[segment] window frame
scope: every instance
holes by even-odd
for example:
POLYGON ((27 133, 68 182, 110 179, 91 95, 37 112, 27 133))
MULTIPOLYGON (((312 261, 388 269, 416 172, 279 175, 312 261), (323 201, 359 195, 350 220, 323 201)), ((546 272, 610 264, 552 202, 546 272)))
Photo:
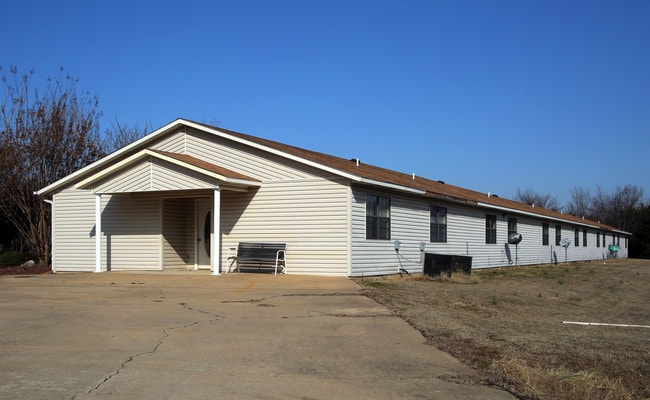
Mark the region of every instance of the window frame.
POLYGON ((556 224, 555 227, 555 242, 556 246, 560 246, 560 243, 562 239, 562 226, 558 224, 556 224))
POLYGON ((574 241, 575 241, 574 245, 575 247, 579 247, 580 245, 580 232, 579 228, 575 227, 574 228, 574 241))
POLYGON ((497 244, 497 216, 492 214, 486 214, 485 221, 485 244, 497 244))
POLYGON ((507 225, 508 239, 512 233, 517 233, 517 218, 515 217, 508 217, 507 221, 507 225))
POLYGON ((549 229, 550 231, 549 223, 542 223, 542 245, 544 246, 548 246, 549 244, 549 229))
POLYGON ((430 233, 429 242, 434 243, 447 243, 448 213, 447 207, 440 206, 434 205, 430 205, 430 233), (445 215, 441 215, 441 211, 443 211, 445 215), (435 237, 433 236, 435 231, 435 237))
POLYGON ((365 197, 366 205, 366 240, 391 240, 391 210, 392 202, 390 197, 389 197, 366 193, 365 197), (381 200, 387 201, 387 207, 385 203, 382 208, 381 200), (381 216, 381 211, 386 211, 387 216, 381 216), (373 214, 368 214, 370 210, 373 214), (384 229, 382 231, 382 225, 384 229))
POLYGON ((588 247, 588 234, 587 229, 583 228, 583 232, 582 230, 583 236, 583 247, 588 247))

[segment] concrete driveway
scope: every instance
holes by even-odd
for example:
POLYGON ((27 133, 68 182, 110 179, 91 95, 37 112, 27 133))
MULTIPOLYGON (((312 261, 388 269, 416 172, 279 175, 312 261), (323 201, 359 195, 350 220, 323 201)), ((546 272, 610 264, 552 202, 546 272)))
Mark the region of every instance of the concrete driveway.
POLYGON ((216 277, 201 273, 133 273, 112 272, 100 274, 51 274, 27 277, 0 276, 0 398, 5 399, 342 399, 515 399, 506 392, 482 386, 460 383, 458 378, 471 376, 473 371, 452 357, 426 344, 421 334, 383 307, 363 296, 355 282, 345 278, 326 278, 256 274, 232 274, 216 277))

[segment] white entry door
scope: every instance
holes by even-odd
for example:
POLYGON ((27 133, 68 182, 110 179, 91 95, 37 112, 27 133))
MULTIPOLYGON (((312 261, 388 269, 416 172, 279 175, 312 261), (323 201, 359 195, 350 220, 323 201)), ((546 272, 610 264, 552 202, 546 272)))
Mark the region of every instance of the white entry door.
POLYGON ((210 247, 211 243, 211 238, 213 230, 212 203, 211 199, 201 199, 196 202, 197 218, 196 225, 197 259, 197 269, 210 269, 210 265, 211 251, 210 247))

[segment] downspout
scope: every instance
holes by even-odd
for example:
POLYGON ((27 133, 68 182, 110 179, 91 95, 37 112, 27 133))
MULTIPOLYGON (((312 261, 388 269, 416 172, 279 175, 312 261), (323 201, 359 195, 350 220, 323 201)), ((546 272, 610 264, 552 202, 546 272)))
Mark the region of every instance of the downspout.
MULTIPOLYGON (((52 207, 51 212, 51 221, 50 244, 50 256, 52 261, 51 265, 51 269, 52 273, 56 273, 54 247, 55 220, 54 209, 54 204, 53 200, 43 199, 45 203, 49 204, 52 207)), ((36 194, 36 192, 33 193, 36 194)))
POLYGON ((96 193, 95 196, 95 260, 95 273, 101 273, 102 271, 101 263, 102 255, 101 249, 102 245, 101 234, 102 236, 101 215, 101 194, 96 193))

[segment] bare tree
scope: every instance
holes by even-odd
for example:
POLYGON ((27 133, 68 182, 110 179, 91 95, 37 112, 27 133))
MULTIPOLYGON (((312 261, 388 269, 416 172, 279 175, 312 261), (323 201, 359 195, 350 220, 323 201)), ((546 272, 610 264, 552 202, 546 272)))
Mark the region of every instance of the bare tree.
POLYGON ((643 258, 650 259, 650 204, 646 203, 638 209, 635 219, 636 227, 632 230, 633 235, 630 239, 630 249, 629 256, 633 258, 643 258))
POLYGON ((561 209, 557 197, 549 194, 544 194, 538 193, 529 188, 523 191, 519 188, 517 188, 517 192, 515 196, 515 200, 532 205, 533 203, 536 207, 540 207, 553 210, 557 210, 561 209))
POLYGON ((594 216, 597 220, 626 231, 631 231, 635 225, 635 217, 638 210, 642 208, 644 194, 643 189, 635 185, 629 184, 622 187, 617 185, 615 192, 611 194, 606 194, 599 186, 592 200, 592 208, 594 216))
POLYGON ((0 212, 6 220, 14 226, 22 239, 41 262, 48 262, 51 254, 50 243, 50 206, 36 196, 34 192, 86 165, 102 155, 98 124, 100 113, 98 109, 98 99, 87 92, 78 95, 76 88, 78 80, 64 73, 62 67, 58 77, 48 79, 48 84, 42 92, 31 87, 34 70, 22 75, 16 67, 11 67, 8 76, 0 66, 0 74, 3 96, 0 100, 0 212))
POLYGON ((589 190, 585 188, 578 187, 574 187, 570 192, 572 197, 566 207, 566 211, 570 214, 577 216, 582 217, 592 218, 592 196, 589 190))
POLYGON ((105 135, 104 144, 106 153, 111 153, 124 147, 144 136, 146 133, 152 130, 152 126, 150 122, 145 123, 142 127, 137 123, 133 125, 125 124, 120 123, 116 118, 111 127, 105 131, 105 135))

